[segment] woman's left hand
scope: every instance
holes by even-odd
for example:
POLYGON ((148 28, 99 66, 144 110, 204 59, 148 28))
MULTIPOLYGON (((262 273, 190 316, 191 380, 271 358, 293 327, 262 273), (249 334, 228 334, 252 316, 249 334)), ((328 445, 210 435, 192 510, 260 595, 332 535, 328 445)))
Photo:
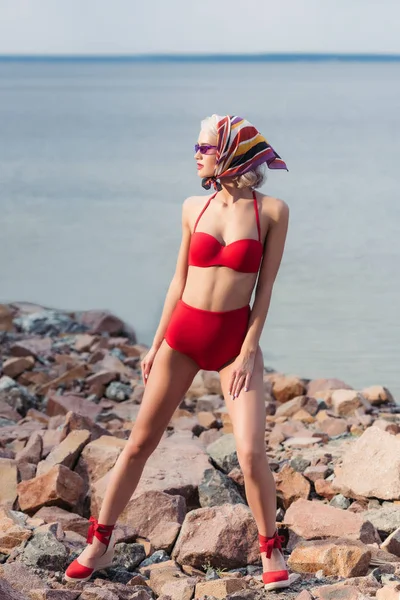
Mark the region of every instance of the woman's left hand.
POLYGON ((238 397, 243 385, 246 392, 249 388, 250 382, 254 367, 255 359, 255 353, 242 352, 235 360, 232 364, 232 373, 229 385, 229 392, 234 398, 238 397))

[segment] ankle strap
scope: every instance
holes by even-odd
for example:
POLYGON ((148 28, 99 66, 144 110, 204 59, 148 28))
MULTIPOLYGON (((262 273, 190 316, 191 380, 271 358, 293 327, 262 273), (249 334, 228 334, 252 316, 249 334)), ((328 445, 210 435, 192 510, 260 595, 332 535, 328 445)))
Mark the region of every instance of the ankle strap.
POLYGON ((268 537, 258 534, 260 546, 260 552, 266 552, 268 560, 271 557, 272 551, 275 547, 282 551, 282 544, 285 540, 284 536, 279 536, 276 530, 272 537, 268 537))
POLYGON ((114 529, 115 525, 103 525, 98 523, 97 519, 91 516, 89 520, 90 524, 87 536, 87 543, 92 544, 94 535, 100 541, 108 547, 113 529, 114 529))

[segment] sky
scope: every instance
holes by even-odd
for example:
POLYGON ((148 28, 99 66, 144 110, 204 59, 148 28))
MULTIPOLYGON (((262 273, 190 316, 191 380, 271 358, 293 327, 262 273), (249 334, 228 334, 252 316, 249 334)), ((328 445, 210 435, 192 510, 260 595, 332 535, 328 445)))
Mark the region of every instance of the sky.
POLYGON ((267 0, 137 0, 0 0, 0 54, 132 54, 155 53, 252 53, 275 52, 361 53, 400 54, 400 0, 286 0, 279 2, 267 0))

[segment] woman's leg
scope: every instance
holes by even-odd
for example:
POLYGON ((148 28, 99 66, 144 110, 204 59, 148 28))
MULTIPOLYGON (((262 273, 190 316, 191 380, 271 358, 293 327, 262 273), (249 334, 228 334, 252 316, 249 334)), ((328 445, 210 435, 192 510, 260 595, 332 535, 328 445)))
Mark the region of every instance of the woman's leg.
MULTIPOLYGON (((172 349, 164 340, 156 355, 148 378, 139 412, 126 445, 113 468, 112 473, 100 511, 98 522, 104 525, 114 525, 135 490, 147 460, 157 446, 174 412, 182 400, 194 377, 199 369, 198 365, 189 357, 172 349)), ((86 548, 79 558, 79 562, 91 568, 90 559, 104 552, 104 545, 95 537, 93 543, 86 548)))
MULTIPOLYGON (((258 348, 249 389, 246 393, 243 388, 238 397, 234 399, 229 395, 229 384, 232 367, 231 363, 220 371, 221 384, 226 404, 232 423, 239 463, 243 473, 247 500, 256 522, 260 534, 269 537, 273 535, 276 529, 276 488, 275 481, 269 466, 265 448, 265 426, 266 416, 263 374, 264 369, 262 352, 259 346, 258 348)), ((286 569, 283 555, 275 548, 269 560, 263 552, 262 557, 264 571, 272 571, 286 569)))

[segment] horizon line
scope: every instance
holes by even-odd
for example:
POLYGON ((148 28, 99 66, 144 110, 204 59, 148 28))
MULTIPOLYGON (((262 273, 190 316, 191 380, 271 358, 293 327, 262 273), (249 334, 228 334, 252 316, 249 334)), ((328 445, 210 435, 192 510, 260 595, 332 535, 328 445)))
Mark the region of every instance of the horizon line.
POLYGON ((278 53, 274 52, 256 53, 152 53, 130 54, 0 54, 0 61, 4 62, 11 61, 106 61, 158 62, 184 62, 239 61, 257 62, 268 61, 288 61, 307 60, 311 61, 336 60, 386 61, 400 61, 400 54, 386 53, 340 53, 334 52, 330 53, 308 52, 286 52, 278 53))

